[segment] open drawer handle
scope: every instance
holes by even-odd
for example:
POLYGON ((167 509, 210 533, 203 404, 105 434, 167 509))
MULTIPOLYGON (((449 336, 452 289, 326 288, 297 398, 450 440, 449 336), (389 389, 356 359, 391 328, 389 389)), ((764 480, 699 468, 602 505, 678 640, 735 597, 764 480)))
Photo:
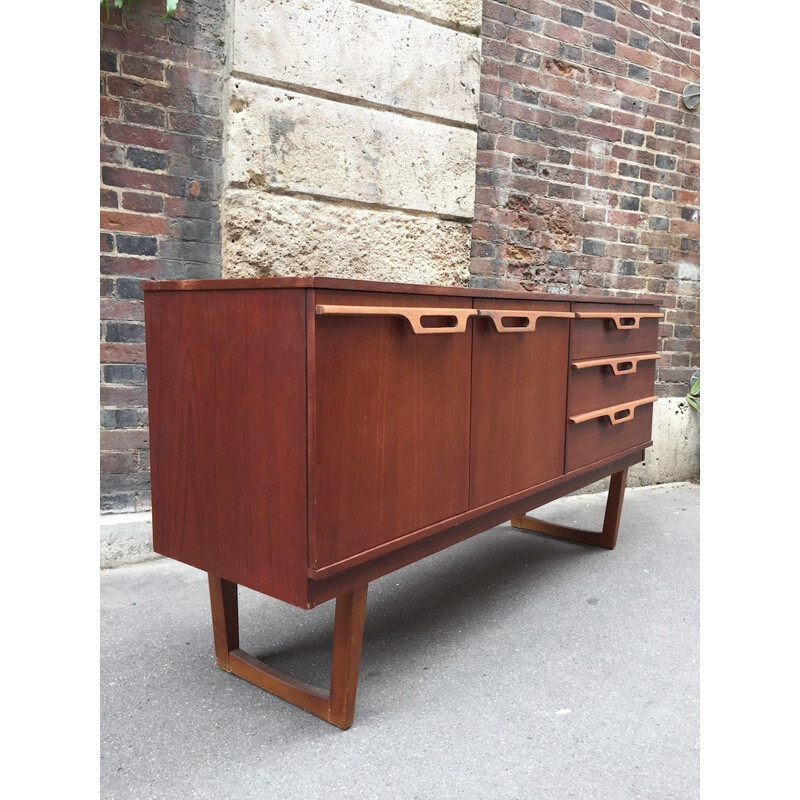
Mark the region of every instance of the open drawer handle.
POLYGON ((417 334, 465 333, 468 318, 477 315, 477 311, 473 309, 399 307, 389 306, 358 306, 316 305, 316 315, 382 316, 390 316, 403 318, 408 322, 413 332, 417 334), (426 318, 442 318, 452 319, 452 324, 444 325, 439 321, 436 325, 424 325, 426 318))
POLYGON ((607 358, 589 359, 572 362, 572 367, 576 369, 581 369, 609 366, 615 376, 627 375, 636 373, 639 363, 643 361, 655 360, 660 359, 660 354, 644 354, 638 355, 623 356, 616 358, 607 358))
POLYGON ((576 312, 577 319, 598 319, 609 320, 613 322, 617 330, 632 330, 639 329, 641 319, 662 319, 664 314, 660 312, 576 312))
POLYGON ((570 423, 579 424, 594 419, 607 417, 612 425, 620 424, 631 421, 634 417, 635 409, 641 406, 650 404, 658 400, 655 396, 604 408, 578 415, 570 416, 570 423))
POLYGON ((575 318, 575 314, 571 312, 528 311, 510 310, 480 309, 477 315, 490 319, 497 333, 518 333, 535 331, 537 321, 541 318, 562 318, 571 319, 575 318), (510 324, 505 320, 516 321, 510 324))

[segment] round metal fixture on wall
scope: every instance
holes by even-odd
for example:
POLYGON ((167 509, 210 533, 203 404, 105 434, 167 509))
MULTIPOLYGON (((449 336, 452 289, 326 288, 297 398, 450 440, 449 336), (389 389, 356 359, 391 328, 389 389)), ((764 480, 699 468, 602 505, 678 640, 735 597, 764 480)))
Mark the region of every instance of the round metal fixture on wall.
POLYGON ((686 85, 682 93, 682 99, 684 104, 687 109, 692 110, 696 109, 700 103, 700 88, 699 84, 691 83, 686 85))

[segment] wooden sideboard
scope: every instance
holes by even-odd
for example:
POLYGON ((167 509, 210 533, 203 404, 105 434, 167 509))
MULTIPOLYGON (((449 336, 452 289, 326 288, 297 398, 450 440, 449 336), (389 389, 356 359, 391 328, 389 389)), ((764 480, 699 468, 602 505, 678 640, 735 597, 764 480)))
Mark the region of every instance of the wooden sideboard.
POLYGON ((656 301, 405 285, 319 278, 144 282, 152 484, 154 550, 208 572, 217 664, 345 729, 352 723, 368 582, 511 518, 515 527, 614 548, 628 466, 641 461, 650 442, 660 312, 656 301), (238 648, 238 584, 306 609, 336 597, 331 690, 326 692, 278 672, 238 648), (595 533, 559 527, 524 516, 526 512, 608 475, 613 476, 602 531, 595 533))

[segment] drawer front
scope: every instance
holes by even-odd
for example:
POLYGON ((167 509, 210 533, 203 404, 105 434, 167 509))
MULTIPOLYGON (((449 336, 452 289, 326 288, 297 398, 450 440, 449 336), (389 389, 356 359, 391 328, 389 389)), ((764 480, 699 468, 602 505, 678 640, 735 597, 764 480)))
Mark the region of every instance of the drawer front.
POLYGON ((600 408, 618 405, 630 401, 653 395, 657 358, 656 354, 635 354, 628 356, 592 359, 572 359, 570 369, 568 411, 570 415, 578 415, 600 408))
POLYGON ((474 302, 481 315, 473 323, 473 362, 470 482, 470 507, 474 508, 524 490, 563 474, 565 434, 570 310, 568 302, 480 300, 474 302))
POLYGON ((573 322, 571 338, 571 359, 575 359, 635 353, 656 352, 658 345, 658 332, 660 313, 657 307, 646 305, 622 305, 591 303, 572 303, 572 309, 576 314, 576 318, 573 322), (654 314, 658 317, 647 317, 642 314, 654 314))
POLYGON ((309 566, 324 567, 467 510, 469 489, 470 374, 472 298, 463 298, 323 290, 315 290, 309 312, 310 331, 309 404, 311 411, 309 497, 317 499, 309 510, 309 566), (452 315, 434 312, 452 310, 452 315))
MULTIPOLYGON (((566 468, 567 472, 593 463, 649 441, 651 434, 653 406, 652 402, 647 402, 629 410, 616 412, 616 416, 623 419, 613 424, 607 415, 578 422, 571 421, 578 415, 571 414, 567 429, 566 468)), ((614 409, 618 406, 609 406, 591 410, 614 409)), ((615 416, 614 412, 610 411, 611 416, 615 416)))

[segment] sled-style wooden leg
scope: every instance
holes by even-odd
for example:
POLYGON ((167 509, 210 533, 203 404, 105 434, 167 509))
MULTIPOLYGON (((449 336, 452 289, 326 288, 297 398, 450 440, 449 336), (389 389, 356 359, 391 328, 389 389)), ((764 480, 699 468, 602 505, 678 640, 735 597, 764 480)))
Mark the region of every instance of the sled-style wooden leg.
POLYGON ((601 532, 585 531, 566 526, 554 524, 525 515, 512 518, 511 525, 516 528, 593 545, 613 550, 616 545, 618 530, 621 516, 627 473, 627 468, 612 475, 607 501, 603 526, 601 532))
POLYGON ((353 721, 366 606, 367 585, 336 597, 330 693, 272 668, 239 648, 237 584, 225 580, 209 574, 209 583, 216 661, 220 667, 343 729, 349 728, 353 721))

